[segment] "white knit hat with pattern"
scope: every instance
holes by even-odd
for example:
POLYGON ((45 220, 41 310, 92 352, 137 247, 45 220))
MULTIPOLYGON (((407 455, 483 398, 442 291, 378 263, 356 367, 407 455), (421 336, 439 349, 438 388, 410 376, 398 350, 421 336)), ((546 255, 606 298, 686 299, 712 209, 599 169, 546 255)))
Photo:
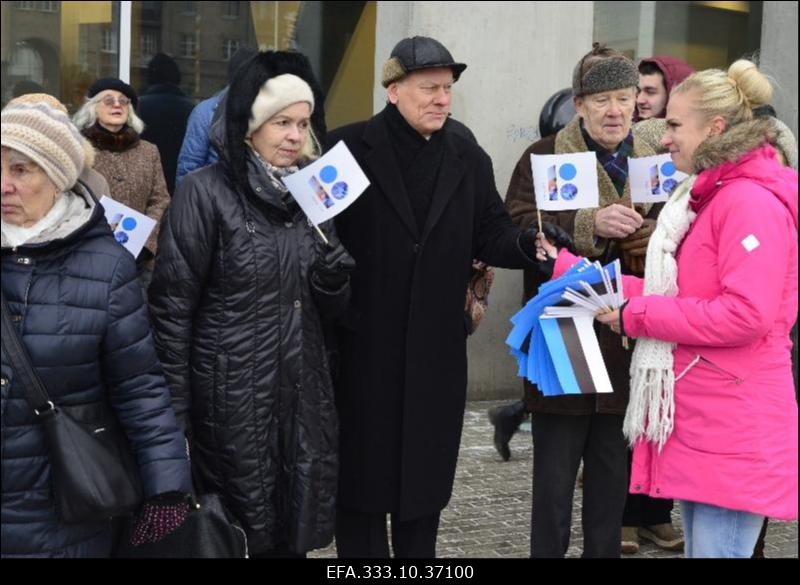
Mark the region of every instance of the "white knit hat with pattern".
POLYGON ((310 103, 312 113, 314 109, 314 97, 310 86, 298 76, 291 74, 283 74, 269 79, 262 86, 251 107, 251 115, 248 126, 247 137, 251 136, 262 124, 284 109, 295 103, 304 102, 310 103))
POLYGON ((43 99, 32 99, 34 96, 22 96, 26 99, 12 100, 0 113, 1 127, 1 145, 22 153, 42 168, 60 193, 74 186, 84 167, 85 153, 83 137, 71 121, 64 107, 51 96, 39 93, 43 99), (61 106, 56 108, 55 101, 61 106))

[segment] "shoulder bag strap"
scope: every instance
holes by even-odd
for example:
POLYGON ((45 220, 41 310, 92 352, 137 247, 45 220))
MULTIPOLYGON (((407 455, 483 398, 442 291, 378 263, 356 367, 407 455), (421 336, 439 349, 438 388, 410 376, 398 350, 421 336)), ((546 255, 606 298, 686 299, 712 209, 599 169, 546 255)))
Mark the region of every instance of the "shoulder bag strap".
POLYGON ((34 411, 38 415, 45 411, 54 407, 41 380, 32 367, 31 361, 23 344, 21 337, 13 325, 10 310, 4 292, 0 291, 0 295, 2 302, 2 341, 3 351, 6 355, 14 372, 15 377, 19 380, 24 390, 25 396, 34 411))

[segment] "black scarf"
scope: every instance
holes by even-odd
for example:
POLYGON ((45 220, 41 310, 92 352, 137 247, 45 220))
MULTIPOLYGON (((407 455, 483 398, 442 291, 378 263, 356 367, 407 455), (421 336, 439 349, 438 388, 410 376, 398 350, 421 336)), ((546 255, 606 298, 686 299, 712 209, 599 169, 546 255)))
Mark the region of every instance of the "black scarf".
POLYGON ((424 229, 444 155, 444 131, 437 131, 427 140, 408 124, 395 105, 388 103, 384 111, 389 129, 389 135, 401 173, 411 208, 420 232, 424 229))
POLYGON ((139 134, 128 125, 123 126, 123 128, 116 132, 112 132, 105 128, 98 122, 92 126, 83 130, 82 133, 91 143, 96 149, 114 152, 123 152, 137 145, 140 139, 139 134))
POLYGON ((585 129, 581 119, 580 129, 589 150, 596 153, 598 161, 606 172, 614 185, 617 192, 620 197, 623 195, 624 189, 628 174, 628 158, 633 152, 633 135, 631 130, 626 137, 619 145, 616 153, 611 153, 593 140, 585 129))
POLYGON ((299 166, 281 167, 275 167, 262 158, 252 147, 246 146, 247 151, 248 169, 251 174, 249 178, 253 192, 256 199, 294 215, 299 207, 289 191, 281 179, 299 170, 299 166))

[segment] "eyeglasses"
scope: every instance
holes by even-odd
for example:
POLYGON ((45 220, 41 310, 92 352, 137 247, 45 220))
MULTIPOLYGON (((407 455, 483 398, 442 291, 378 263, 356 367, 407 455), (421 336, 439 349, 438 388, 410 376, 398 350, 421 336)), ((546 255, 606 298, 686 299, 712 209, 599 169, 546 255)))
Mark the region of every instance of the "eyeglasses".
POLYGON ((116 98, 112 96, 107 96, 101 100, 100 100, 105 106, 109 107, 113 107, 117 103, 122 106, 126 106, 130 104, 131 100, 127 97, 123 96, 116 98))

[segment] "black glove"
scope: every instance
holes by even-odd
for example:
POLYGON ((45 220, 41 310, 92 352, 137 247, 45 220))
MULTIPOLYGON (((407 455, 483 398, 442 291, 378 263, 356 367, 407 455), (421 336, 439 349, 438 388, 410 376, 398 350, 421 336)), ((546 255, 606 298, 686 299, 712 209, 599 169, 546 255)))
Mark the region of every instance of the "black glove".
POLYGON ((135 261, 138 269, 144 266, 154 258, 154 254, 146 248, 142 248, 142 249, 135 261))
POLYGON ((335 246, 324 245, 320 249, 317 260, 311 268, 311 282, 319 288, 328 291, 336 291, 340 289, 347 283, 350 273, 354 270, 356 265, 354 260, 339 241, 335 246))
POLYGON ((543 222, 543 232, 547 240, 549 241, 559 249, 564 248, 575 254, 573 237, 558 225, 550 222, 543 222))
POLYGON ((530 260, 536 263, 535 269, 540 275, 543 280, 549 280, 553 274, 555 259, 549 258, 544 261, 539 261, 536 256, 537 253, 536 244, 538 230, 533 226, 531 226, 519 234, 518 241, 518 246, 527 257, 530 260))
MULTIPOLYGON (((559 249, 564 248, 568 249, 570 252, 575 253, 573 240, 569 233, 556 224, 548 222, 543 222, 542 230, 547 240, 559 249)), ((536 258, 536 236, 539 230, 533 225, 520 234, 519 245, 526 254, 532 258, 536 258)))
POLYGON ((131 545, 136 546, 159 541, 180 527, 188 516, 190 495, 179 492, 169 492, 157 495, 145 501, 140 512, 137 514, 130 540, 131 545))

